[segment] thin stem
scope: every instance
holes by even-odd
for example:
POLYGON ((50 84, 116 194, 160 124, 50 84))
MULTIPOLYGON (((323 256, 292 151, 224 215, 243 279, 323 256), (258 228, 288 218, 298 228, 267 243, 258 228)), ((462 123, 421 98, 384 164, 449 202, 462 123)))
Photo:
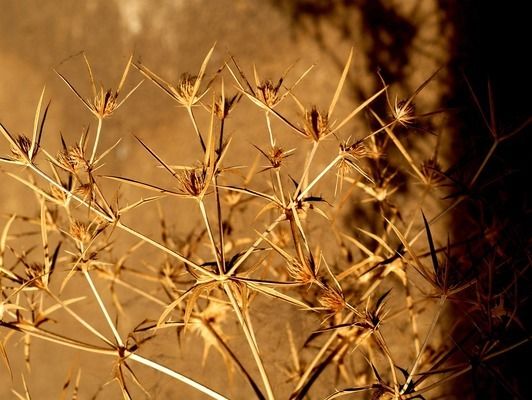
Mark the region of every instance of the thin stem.
POLYGON ((91 166, 96 156, 96 153, 98 145, 100 138, 103 119, 102 117, 98 117, 98 123, 95 140, 93 146, 93 148, 89 163, 91 166))
POLYGON ((267 124, 268 132, 269 132, 270 144, 272 148, 275 146, 275 140, 273 136, 269 111, 265 111, 265 115, 267 124))
POLYGON ((224 232, 223 219, 222 214, 220 196, 219 191, 216 174, 213 178, 215 195, 217 216, 218 223, 219 243, 220 259, 221 257, 220 264, 220 273, 225 273, 226 264, 225 255, 225 249, 224 232))
POLYGON ((204 204, 202 199, 198 199, 198 203, 203 219, 210 240, 212 252, 217 264, 219 274, 222 273, 222 269, 219 255, 212 230, 206 211, 204 204))
POLYGON ((206 146, 203 139, 198 127, 191 107, 186 107, 188 114, 191 120, 195 131, 199 139, 203 152, 204 154, 206 151, 206 146))
POLYGON ((108 349, 99 347, 71 339, 54 333, 45 331, 32 325, 28 325, 21 323, 0 323, 0 326, 11 329, 54 343, 79 350, 106 355, 116 355, 117 351, 114 349, 108 349))
MULTIPOLYGON (((286 207, 286 203, 284 195, 284 192, 281 179, 280 172, 279 168, 275 168, 275 174, 279 191, 281 203, 284 206, 282 207, 286 207)), ((273 181, 272 184, 273 186, 273 181)))
MULTIPOLYGON (((322 357, 327 351, 331 345, 338 336, 340 330, 334 330, 332 334, 312 360, 306 368, 305 371, 297 383, 295 388, 292 392, 292 394, 296 393, 301 390, 304 386, 310 375, 311 375, 319 361, 322 357)), ((350 312, 342 321, 343 324, 350 320, 353 316, 353 312, 350 312)))
POLYGON ((442 295, 439 302, 437 311, 433 319, 429 330, 426 335, 422 346, 411 369, 408 377, 400 392, 402 395, 407 390, 420 364, 421 358, 425 349, 429 342, 432 337, 433 331, 435 328, 444 306, 446 299, 446 295, 442 295))
POLYGON ((228 284, 224 283, 223 286, 226 293, 236 314, 252 353, 265 387, 268 400, 274 400, 275 398, 267 375, 261 358, 259 352, 257 345, 254 339, 254 335, 249 326, 235 298, 231 288, 228 284))
POLYGON ((238 260, 227 273, 228 276, 234 275, 236 270, 250 255, 260 244, 264 239, 264 237, 268 234, 285 218, 285 214, 281 214, 274 222, 270 224, 262 234, 257 239, 238 260))
POLYGON ((133 229, 128 226, 123 224, 119 220, 116 224, 117 227, 146 242, 168 254, 172 256, 178 260, 186 264, 196 270, 212 278, 216 278, 218 276, 209 271, 190 260, 179 253, 173 250, 172 250, 158 242, 133 229))
POLYGON ((310 166, 313 160, 318 147, 320 142, 319 141, 315 141, 314 140, 312 149, 310 154, 305 165, 305 166, 304 170, 297 187, 295 193, 297 195, 301 189, 304 181, 305 181, 307 177, 309 172, 310 166))
POLYGON ((221 345, 232 360, 238 367, 243 375, 244 375, 260 400, 264 400, 265 398, 260 389, 244 366, 228 345, 223 339, 210 322, 206 321, 202 321, 202 323, 216 339, 220 345, 221 345))
POLYGON ((474 177, 472 179, 469 185, 470 188, 473 187, 480 175, 484 169, 489 160, 492 156, 496 149, 499 143, 499 141, 495 141, 490 148, 490 149, 484 158, 474 177))
POLYGON ((57 303, 61 305, 61 307, 75 319, 83 326, 101 340, 108 345, 114 347, 114 344, 109 340, 102 334, 97 330, 76 313, 62 301, 52 292, 46 289, 46 293, 52 297, 57 303))
POLYGON ((327 351, 338 335, 339 330, 335 330, 329 338, 315 356, 309 364, 300 378, 296 385, 296 386, 292 392, 294 394, 301 390, 304 386, 309 377, 320 360, 327 351))
MULTIPOLYGON (((108 349, 100 348, 70 339, 65 337, 30 326, 19 326, 22 324, 1 324, 4 326, 50 342, 77 349, 98 354, 117 357, 119 352, 115 349, 108 349)), ((228 400, 228 399, 211 389, 179 373, 141 356, 137 354, 126 351, 125 358, 135 361, 163 373, 188 385, 200 391, 217 400, 228 400)))
POLYGON ((302 192, 298 195, 297 199, 298 201, 302 199, 308 191, 310 191, 313 186, 318 183, 329 170, 341 159, 341 155, 338 155, 324 168, 302 192))
POLYGON ((156 370, 165 374, 190 386, 199 391, 215 399, 220 400, 228 400, 227 398, 213 390, 186 376, 181 374, 158 363, 154 362, 139 355, 138 354, 126 352, 127 359, 132 360, 156 370))
POLYGON ((83 267, 82 271, 93 293, 106 320, 112 331, 116 341, 119 346, 123 348, 123 343, 121 338, 101 298, 97 290, 87 269, 83 267))

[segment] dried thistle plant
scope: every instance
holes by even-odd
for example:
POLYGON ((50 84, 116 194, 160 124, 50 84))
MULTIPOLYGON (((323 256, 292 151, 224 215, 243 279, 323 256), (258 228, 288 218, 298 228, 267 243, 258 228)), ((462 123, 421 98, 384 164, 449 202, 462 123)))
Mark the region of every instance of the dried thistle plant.
MULTIPOLYGON (((98 120, 92 149, 88 153, 89 129, 70 146, 61 136, 62 149, 55 157, 40 146, 48 106, 41 114, 44 90, 38 103, 32 138, 12 135, 2 124, 0 130, 12 152, 0 159, 11 168, 6 175, 29 188, 37 198, 37 214, 9 215, 0 234, 0 355, 12 378, 21 374, 14 362, 15 338, 22 338, 24 363, 40 373, 31 354, 39 341, 71 351, 89 353, 107 367, 123 398, 151 395, 152 387, 138 372, 142 365, 175 380, 175 394, 186 384, 200 396, 226 400, 238 388, 238 397, 264 399, 359 398, 408 400, 449 394, 448 383, 481 367, 492 371, 498 358, 527 345, 530 339, 520 315, 522 304, 518 281, 530 268, 530 259, 509 260, 501 246, 493 246, 502 236, 493 229, 477 232, 474 226, 464 242, 450 237, 439 221, 467 204, 498 144, 518 133, 499 134, 493 126, 489 129, 495 143, 468 181, 460 181, 438 156, 439 138, 432 154, 417 154, 404 138, 423 115, 415 115, 414 99, 435 78, 433 73, 406 101, 390 101, 389 87, 385 85, 337 120, 337 106, 351 68, 352 51, 348 57, 328 106, 307 106, 298 90, 313 67, 307 69, 290 82, 287 69, 278 79, 261 79, 255 67, 252 81, 232 56, 207 79, 214 47, 209 50, 195 76, 185 72, 174 86, 140 62, 133 63, 140 73, 184 108, 202 148, 191 149, 199 162, 191 166, 164 160, 154 146, 137 137, 138 143, 170 181, 166 184, 139 181, 133 167, 123 176, 96 173, 115 146, 96 156, 103 120, 113 115, 140 84, 119 100, 133 60, 129 59, 116 90, 96 90, 90 65, 85 57, 94 98, 83 98, 63 75, 58 75, 98 120), (250 110, 263 114, 268 145, 253 141, 245 166, 234 162, 232 115, 250 110), (103 190, 107 179, 157 194, 126 201, 103 190), (369 117, 367 131, 354 137, 350 122, 362 113, 369 117), (146 222, 140 207, 156 206, 161 220, 146 222), (186 219, 194 219, 190 232, 176 234, 171 228, 186 219), (302 143, 286 151, 285 138, 295 133, 302 143), (388 110, 374 107, 374 101, 385 94, 388 110), (148 233, 144 224, 161 227, 160 238, 148 233), (181 372, 198 358, 203 370, 181 372), (237 93, 226 97, 225 84, 229 79, 237 93), (167 217, 162 210, 167 201, 177 217, 167 217), (209 379, 221 371, 228 376, 220 382, 209 379), (84 286, 73 287, 76 277, 84 280, 84 286), (430 208, 435 199, 442 202, 438 209, 430 208), (81 312, 81 306, 93 307, 90 313, 81 312), (286 117, 299 114, 302 121, 286 117), (32 240, 29 247, 20 238, 32 240), (460 312, 450 313, 451 304, 460 312)), ((70 372, 64 388, 73 386, 75 393, 84 385, 83 365, 74 379, 70 372)), ((37 389, 22 373, 26 399, 37 389)), ((510 383, 497 371, 497 378, 513 395, 510 383)))

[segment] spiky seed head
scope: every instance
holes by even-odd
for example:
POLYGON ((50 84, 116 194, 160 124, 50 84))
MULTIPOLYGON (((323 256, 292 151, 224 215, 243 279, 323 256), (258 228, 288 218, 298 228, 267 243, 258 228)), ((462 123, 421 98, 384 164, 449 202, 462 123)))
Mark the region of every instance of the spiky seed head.
POLYGON ((81 221, 73 220, 70 225, 70 233, 75 240, 80 242, 83 243, 88 243, 91 239, 91 235, 89 227, 81 221))
POLYGON ((24 135, 19 135, 16 140, 17 147, 13 146, 11 147, 11 151, 15 159, 19 161, 22 161, 29 157, 29 152, 31 148, 31 140, 24 135))
POLYGON ((406 127, 410 126, 414 123, 415 119, 415 104, 411 101, 402 100, 397 103, 397 98, 395 105, 392 111, 392 116, 394 120, 398 122, 402 125, 406 127))
POLYGON ((27 279, 31 282, 30 286, 42 288, 45 287, 44 280, 43 282, 44 266, 42 263, 38 263, 34 262, 35 263, 27 263, 25 266, 25 271, 27 279))
POLYGON ((427 183, 433 186, 437 186, 441 184, 444 180, 444 176, 441 171, 441 167, 435 158, 431 158, 424 161, 421 165, 421 172, 426 179, 427 183))
POLYGON ((328 113, 321 111, 314 105, 310 110, 305 111, 304 120, 304 131, 307 137, 317 142, 327 136, 330 131, 329 126, 328 113))
POLYGON ((204 165, 200 166, 200 167, 188 170, 184 170, 178 177, 182 190, 186 193, 194 197, 199 196, 203 191, 207 183, 206 181, 207 175, 207 169, 204 165))
POLYGON ((91 196, 93 192, 93 188, 91 184, 89 183, 83 183, 76 187, 73 191, 73 193, 80 196, 84 198, 89 197, 91 196))
POLYGON ((194 88, 197 78, 197 76, 192 75, 188 73, 181 74, 181 76, 175 88, 176 99, 183 105, 187 106, 196 102, 198 100, 194 95, 194 88))
POLYGON ((52 197, 58 200, 63 202, 66 201, 67 198, 65 192, 60 189, 54 185, 50 185, 50 193, 52 197))
POLYGON ((268 158, 271 164, 272 168, 276 169, 280 167, 283 161, 293 153, 293 150, 287 151, 285 152, 281 147, 277 146, 273 146, 268 154, 268 158))
POLYGON ((119 105, 118 98, 119 92, 108 89, 105 92, 102 86, 99 92, 93 100, 92 104, 94 111, 98 114, 101 119, 106 118, 112 115, 119 105))
POLYGON ((296 281, 305 284, 309 284, 313 283, 316 279, 312 265, 308 259, 306 261, 304 264, 294 259, 292 262, 287 262, 287 271, 290 276, 296 281))
POLYGON ((327 309, 330 313, 336 314, 344 309, 346 305, 345 300, 343 294, 329 286, 325 286, 322 291, 318 300, 321 306, 327 309))
POLYGON ((87 171, 89 170, 89 164, 85 157, 84 150, 79 144, 77 144, 69 148, 58 153, 56 159, 60 166, 69 172, 74 173, 80 170, 87 171))
POLYGON ((347 154, 355 158, 355 159, 359 159, 363 158, 370 157, 371 153, 370 149, 366 146, 363 140, 359 140, 351 143, 343 142, 339 145, 341 154, 347 154))
POLYGON ((220 96, 214 104, 214 113, 218 119, 222 120, 226 118, 233 109, 236 104, 240 98, 238 94, 231 97, 224 97, 220 96))
POLYGON ((259 99, 267 105, 268 107, 273 108, 279 101, 279 88, 280 90, 282 80, 280 80, 276 86, 271 80, 265 80, 257 86, 257 90, 259 99))

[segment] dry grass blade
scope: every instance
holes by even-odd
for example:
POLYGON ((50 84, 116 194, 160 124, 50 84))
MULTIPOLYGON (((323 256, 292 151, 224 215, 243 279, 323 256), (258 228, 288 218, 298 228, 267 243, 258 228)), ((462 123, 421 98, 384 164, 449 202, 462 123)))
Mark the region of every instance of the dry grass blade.
POLYGON ((145 365, 169 376, 186 384, 216 400, 229 400, 220 394, 196 381, 166 367, 160 364, 154 362, 139 355, 135 353, 127 354, 128 359, 130 359, 141 364, 145 365))
POLYGON ((66 83, 69 88, 75 95, 85 106, 91 113, 98 117, 97 113, 95 113, 91 104, 79 94, 79 93, 69 81, 62 74, 57 71, 55 71, 58 76, 66 83))
POLYGON ((336 105, 343 87, 348 73, 352 58, 353 54, 353 48, 351 48, 349 55, 343 70, 335 92, 330 104, 328 111, 328 117, 331 118, 336 105))
POLYGON ((404 236, 394 224, 390 220, 386 219, 387 222, 395 233, 408 253, 413 259, 416 265, 410 263, 421 276, 428 282, 434 282, 425 270, 425 268, 408 242, 404 236))
POLYGON ((350 388, 343 389, 326 397, 324 400, 331 400, 348 395, 356 393, 367 392, 378 389, 379 388, 372 385, 368 385, 366 386, 365 386, 350 388))
POLYGON ((363 110, 367 108, 369 104, 370 104, 384 92, 388 89, 385 87, 366 100, 357 107, 337 125, 331 130, 330 134, 336 133, 346 124, 359 113, 363 110))
POLYGON ((171 167, 167 164, 152 150, 139 138, 135 135, 136 140, 157 160, 173 177, 176 177, 176 174, 171 167))
POLYGON ((429 245, 430 254, 434 270, 435 276, 435 277, 439 277, 440 275, 440 269, 433 240, 432 235, 429 224, 422 210, 422 216, 425 228, 427 234, 427 238, 429 245))
POLYGON ((216 44, 214 44, 209 51, 205 57, 203 62, 198 73, 198 75, 194 84, 194 86, 192 94, 192 99, 194 99, 199 91, 199 88, 204 77, 206 68, 214 50, 216 44))
POLYGON ((31 146, 28 155, 30 160, 33 160, 39 149, 45 122, 48 111, 50 105, 50 101, 45 108, 43 116, 41 121, 40 112, 42 107, 43 97, 44 99, 45 88, 43 88, 38 104, 34 120, 33 137, 32 135, 31 146))
MULTIPOLYGON (((288 303, 294 305, 298 307, 302 310, 313 311, 313 308, 307 304, 293 297, 287 295, 277 290, 262 282, 255 282, 247 280, 243 280, 250 288, 270 297, 275 298, 288 303)), ((285 286, 294 286, 294 284, 288 284, 285 286)), ((239 280, 241 279, 235 278, 239 280)), ((301 284, 297 284, 298 286, 301 284)))
POLYGON ((395 252, 388 244, 384 239, 373 233, 361 228, 357 228, 357 230, 358 230, 377 242, 383 248, 388 251, 389 254, 391 255, 395 254, 395 252))
POLYGON ((375 112, 371 110, 371 112, 375 118, 379 123, 391 139, 401 153, 407 161, 409 165, 423 183, 426 184, 426 178, 419 169, 409 153, 402 144, 392 130, 375 112))
MULTIPOLYGON (((9 358, 3 342, 0 339, 0 354, 2 357, 4 361, 4 363, 9 373, 9 375, 12 382, 13 380, 13 372, 9 358)), ((0 305, 1 308, 4 305, 0 305)))
POLYGON ((17 216, 13 213, 5 224, 0 237, 0 271, 3 272, 4 270, 4 258, 6 246, 9 230, 11 227, 17 216))
POLYGON ((181 198, 186 198, 190 197, 182 193, 181 193, 162 188, 154 185, 142 182, 132 179, 123 177, 106 175, 101 175, 101 177, 118 181, 126 183, 131 185, 165 194, 167 194, 181 198))

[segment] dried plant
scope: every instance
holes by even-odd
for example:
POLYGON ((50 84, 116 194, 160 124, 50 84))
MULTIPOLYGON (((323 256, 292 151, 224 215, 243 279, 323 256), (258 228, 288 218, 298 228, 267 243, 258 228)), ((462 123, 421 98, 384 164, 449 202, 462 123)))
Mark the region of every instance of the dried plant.
MULTIPOLYGON (((472 226, 465 239, 454 239, 441 222, 446 215, 460 215, 461 206, 469 203, 496 148, 525 127, 500 135, 493 123, 487 127, 495 142, 469 179, 464 181, 438 158, 439 138, 434 141, 434 152, 426 156, 410 149, 404 136, 429 113, 416 115, 414 100, 436 76, 435 72, 407 100, 390 102, 390 88, 386 84, 339 119, 337 107, 351 66, 351 51, 329 104, 306 106, 299 89, 312 68, 291 79, 292 66, 277 79, 261 79, 253 67, 253 84, 232 55, 209 77, 212 47, 195 75, 184 74, 173 86, 143 64, 129 59, 116 90, 96 90, 90 64, 85 57, 94 98, 84 99, 63 75, 58 75, 98 120, 91 152, 87 152, 88 130, 73 145, 60 138, 62 150, 54 156, 40 147, 48 106, 43 109, 44 89, 38 102, 32 138, 14 135, 0 123, 0 130, 12 151, 0 160, 11 167, 4 173, 31 189, 38 201, 36 214, 7 216, 0 238, 0 354, 11 377, 22 375, 23 389, 13 387, 14 397, 30 399, 33 384, 12 364, 17 338, 24 340, 24 361, 33 374, 41 372, 30 356, 35 341, 110 360, 109 370, 124 399, 152 395, 150 386, 138 373, 140 364, 180 382, 174 385, 188 385, 201 395, 224 400, 238 387, 239 398, 278 399, 328 398, 423 399, 452 394, 450 381, 486 368, 511 395, 518 393, 495 365, 499 358, 529 344, 530 336, 519 314, 527 297, 519 292, 519 281, 530 268, 530 257, 511 259, 497 243, 497 232, 472 226), (140 149, 157 162, 173 184, 159 185, 137 179, 134 167, 124 176, 97 174, 98 168, 115 146, 97 155, 103 120, 116 112, 141 83, 119 100, 132 66, 185 109, 200 144, 194 165, 172 165, 144 140, 137 138, 140 149), (250 146, 248 166, 233 164, 231 143, 237 135, 226 130, 233 114, 249 109, 264 114, 268 145, 258 140, 250 146), (146 204, 159 209, 161 240, 151 236, 127 221, 143 219, 139 207, 146 204), (102 187, 111 180, 155 195, 141 197, 124 206, 102 187), (168 229, 175 222, 161 211, 163 198, 170 202, 180 218, 196 218, 192 231, 178 236, 168 229), (181 373, 176 350, 191 358, 182 342, 199 351, 203 371, 181 373), (352 121, 360 115, 368 116, 367 131, 355 136, 352 121), (222 373, 229 376, 225 386, 210 383, 209 375, 222 373), (71 296, 74 280, 80 277, 87 283, 82 293, 71 296), (294 135, 302 144, 287 150, 285 135, 294 135), (24 225, 32 227, 31 247, 23 243, 24 225), (126 331, 121 319, 135 319, 134 327, 126 331), (231 81, 236 93, 226 97, 226 81, 231 81), (379 110, 375 101, 382 97, 387 109, 379 110), (82 311, 85 304, 96 309, 88 315, 82 311), (97 323, 96 313, 102 316, 106 324, 97 323), (368 219, 351 217, 370 212, 368 219), (276 336, 265 342, 264 334, 276 336), (142 317, 135 309, 143 305, 142 317)), ((68 372, 62 399, 71 388, 75 399, 84 380, 82 369, 68 372)))

